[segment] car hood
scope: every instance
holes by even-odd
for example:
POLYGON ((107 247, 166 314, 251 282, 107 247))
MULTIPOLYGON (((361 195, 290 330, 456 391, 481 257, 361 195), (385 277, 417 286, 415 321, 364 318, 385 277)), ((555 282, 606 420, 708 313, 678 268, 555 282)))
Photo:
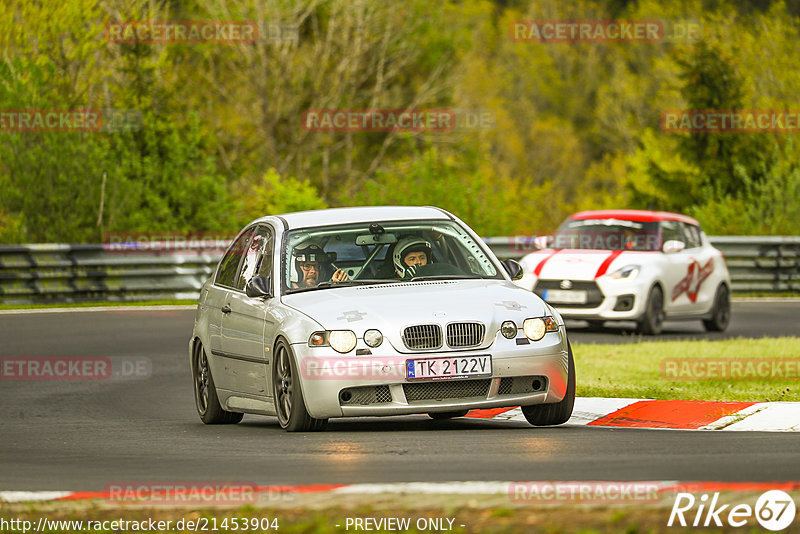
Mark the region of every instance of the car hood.
POLYGON ((659 252, 564 249, 562 250, 544 250, 529 255, 523 261, 523 268, 526 273, 532 273, 539 278, 545 279, 594 280, 605 274, 611 273, 627 265, 636 264, 650 263, 656 260, 659 252))
POLYGON ((366 286, 331 288, 282 296, 283 303, 309 316, 328 330, 341 329, 353 330, 360 339, 366 329, 378 328, 397 350, 402 351, 401 333, 405 327, 420 324, 439 324, 444 328, 450 322, 482 322, 486 327, 485 346, 490 345, 504 320, 514 320, 521 329, 523 319, 530 317, 539 317, 551 314, 545 303, 537 296, 505 280, 438 280, 434 281, 404 282, 366 286))

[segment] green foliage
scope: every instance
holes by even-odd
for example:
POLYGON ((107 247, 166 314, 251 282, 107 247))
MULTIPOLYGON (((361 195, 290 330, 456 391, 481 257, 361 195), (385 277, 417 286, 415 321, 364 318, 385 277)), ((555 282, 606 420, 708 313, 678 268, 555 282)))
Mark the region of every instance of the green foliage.
POLYGON ((753 179, 742 166, 735 169, 744 186, 742 190, 731 196, 713 198, 706 203, 692 209, 691 213, 704 222, 705 231, 712 235, 730 234, 735 235, 766 235, 770 234, 787 235, 797 234, 797 215, 800 211, 800 154, 793 138, 789 137, 783 147, 776 142, 772 146, 772 150, 766 159, 759 163, 756 173, 761 179, 753 179))
POLYGON ((680 155, 679 139, 658 136, 652 129, 646 129, 640 138, 641 147, 626 159, 630 168, 625 181, 631 193, 631 207, 645 209, 658 209, 674 211, 681 211, 687 206, 693 205, 702 197, 703 177, 697 166, 680 155))
POLYGON ((481 151, 475 146, 464 146, 457 153, 430 147, 396 163, 393 167, 379 171, 375 179, 367 182, 360 193, 353 198, 356 205, 431 205, 430 199, 439 199, 436 205, 451 212, 468 223, 480 235, 502 235, 503 231, 520 232, 532 227, 541 228, 548 223, 545 214, 530 210, 525 198, 545 198, 553 185, 547 184, 522 191, 514 181, 498 176, 491 167, 483 163, 481 151))
MULTIPOLYGON (((678 58, 678 64, 682 69, 683 86, 681 91, 689 109, 696 110, 731 110, 743 108, 743 82, 736 72, 729 58, 724 57, 724 53, 705 41, 700 41, 686 58, 678 58)), ((692 133, 680 139, 681 154, 701 170, 703 186, 710 187, 719 195, 724 196, 740 191, 743 185, 735 168, 743 165, 752 167, 758 160, 757 156, 760 151, 760 136, 745 136, 740 133, 727 134, 692 133)), ((667 190, 671 193, 681 189, 685 181, 679 176, 673 179, 671 184, 668 178, 662 182, 671 185, 667 190)), ((695 197, 688 199, 692 205, 699 199, 695 197)))
POLYGON ((261 181, 242 193, 244 206, 243 219, 250 220, 264 216, 299 211, 322 209, 327 207, 326 203, 321 199, 317 190, 312 186, 308 180, 299 180, 293 177, 282 178, 275 169, 271 168, 266 172, 261 181))
POLYGON ((694 214, 711 234, 797 234, 800 152, 790 134, 674 134, 659 129, 660 111, 672 109, 794 109, 800 86, 797 9, 777 0, 756 8, 729 0, 716 1, 525 0, 508 2, 485 0, 320 2, 313 0, 287 2, 204 0, 175 3, 144 0, 69 0, 61 2, 7 1, 0 3, 0 110, 107 108, 132 110, 141 116, 141 126, 131 131, 73 132, 17 132, 0 128, 0 243, 51 241, 99 241, 105 231, 235 231, 245 220, 273 213, 352 204, 438 205, 457 214, 484 235, 534 234, 553 230, 566 215, 577 209, 628 207, 672 210, 694 214), (300 118, 307 109, 408 108, 456 108, 493 114, 495 127, 444 132, 315 132, 304 129, 300 118), (508 31, 515 20, 594 19, 689 21, 703 25, 700 41, 542 43, 513 41, 508 31), (190 44, 119 44, 107 42, 102 32, 110 20, 266 20, 256 43, 190 44), (267 24, 297 29, 296 38, 273 40, 267 24))

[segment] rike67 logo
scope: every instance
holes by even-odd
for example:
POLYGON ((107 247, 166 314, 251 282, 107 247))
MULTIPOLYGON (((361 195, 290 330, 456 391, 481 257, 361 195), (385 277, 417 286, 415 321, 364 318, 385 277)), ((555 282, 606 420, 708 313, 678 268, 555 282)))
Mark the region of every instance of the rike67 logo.
POLYGON ((761 527, 773 531, 779 531, 788 527, 794 520, 796 513, 796 508, 793 498, 787 493, 780 490, 770 490, 760 495, 753 508, 748 504, 719 504, 720 493, 716 492, 709 498, 709 494, 702 494, 697 500, 693 494, 681 492, 677 494, 667 524, 668 528, 674 526, 710 527, 722 527, 726 524, 736 528, 751 524, 753 517, 761 527))

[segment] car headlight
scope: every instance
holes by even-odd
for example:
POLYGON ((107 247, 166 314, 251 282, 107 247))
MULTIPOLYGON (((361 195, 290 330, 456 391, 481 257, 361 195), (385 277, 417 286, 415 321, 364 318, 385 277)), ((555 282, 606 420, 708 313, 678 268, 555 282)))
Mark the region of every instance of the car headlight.
POLYGON ((355 347, 357 341, 354 332, 347 330, 336 330, 332 331, 315 332, 309 337, 308 346, 315 347, 329 346, 338 352, 345 353, 352 351, 355 347))
POLYGON ((329 343, 332 348, 338 352, 343 353, 349 352, 355 348, 356 344, 356 338, 355 333, 349 330, 335 330, 329 332, 328 337, 329 343))
POLYGON ((382 343, 383 339, 382 333, 376 329, 370 329, 365 332, 363 337, 364 341, 368 346, 373 348, 377 347, 382 343))
POLYGON ((547 332, 558 332, 558 325, 552 317, 546 316, 547 317, 530 318, 523 320, 523 331, 528 338, 534 341, 542 339, 547 332))
POLYGON ((610 274, 611 278, 616 279, 626 279, 631 280, 635 278, 639 273, 642 267, 638 265, 628 265, 617 270, 610 274))
POLYGON ((508 339, 512 339, 516 336, 517 332, 517 328, 516 324, 512 321, 506 321, 502 323, 500 331, 504 337, 508 339))

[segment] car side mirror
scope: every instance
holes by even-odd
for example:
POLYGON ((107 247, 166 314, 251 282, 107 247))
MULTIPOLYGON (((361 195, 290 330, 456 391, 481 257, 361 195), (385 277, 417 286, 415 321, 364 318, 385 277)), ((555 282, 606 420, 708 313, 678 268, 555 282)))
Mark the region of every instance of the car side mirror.
POLYGON ((272 296, 271 285, 271 278, 268 276, 253 276, 246 285, 246 295, 251 298, 270 297, 272 296))
POLYGON ((511 259, 507 259, 501 262, 501 263, 513 281, 514 280, 518 280, 522 278, 523 273, 523 269, 519 262, 515 260, 511 259))
POLYGON ((550 235, 541 235, 543 236, 538 236, 534 238, 534 247, 539 250, 551 248, 554 244, 555 240, 554 236, 550 235))
POLYGON ((662 247, 662 251, 667 254, 680 252, 685 249, 685 243, 681 241, 675 240, 669 240, 664 243, 662 247))

